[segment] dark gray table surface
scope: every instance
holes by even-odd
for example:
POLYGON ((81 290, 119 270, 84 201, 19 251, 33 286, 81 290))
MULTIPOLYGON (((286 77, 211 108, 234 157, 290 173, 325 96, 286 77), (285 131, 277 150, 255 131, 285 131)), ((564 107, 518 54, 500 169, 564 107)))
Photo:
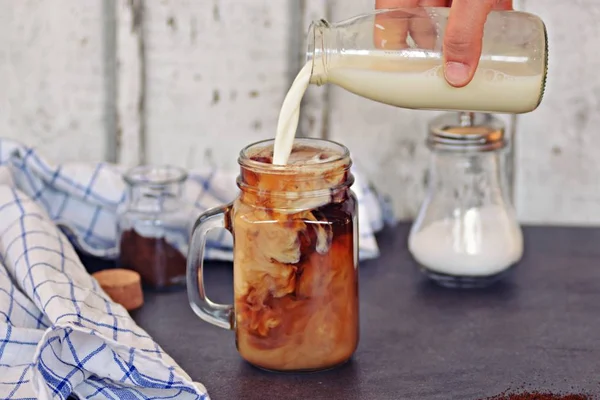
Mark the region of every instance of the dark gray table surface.
MULTIPOLYGON (((381 258, 360 264, 361 337, 359 347, 351 362, 333 371, 309 374, 279 374, 264 372, 245 363, 236 353, 233 333, 210 325, 198 319, 189 307, 185 293, 157 294, 147 293, 145 306, 133 314, 135 319, 194 379, 206 385, 212 400, 325 399, 369 400, 404 399, 479 399, 498 394, 510 388, 536 389, 600 394, 600 229, 525 228, 526 251, 523 260, 505 281, 485 290, 459 291, 440 288, 427 281, 417 269, 406 248, 408 225, 404 224, 380 234, 381 258)), ((232 302, 232 275, 230 263, 208 264, 206 271, 207 291, 212 299, 221 302, 232 302)))

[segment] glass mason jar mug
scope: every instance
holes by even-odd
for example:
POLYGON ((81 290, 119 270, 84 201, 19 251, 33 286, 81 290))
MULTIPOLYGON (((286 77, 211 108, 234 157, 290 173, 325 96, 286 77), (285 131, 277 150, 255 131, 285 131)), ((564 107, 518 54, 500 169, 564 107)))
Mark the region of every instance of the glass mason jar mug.
POLYGON ((528 13, 515 11, 493 11, 488 15, 484 28, 481 57, 473 81, 463 88, 454 88, 446 82, 443 72, 444 57, 442 51, 450 8, 416 7, 373 11, 335 24, 322 20, 313 22, 308 30, 307 65, 311 70, 310 83, 320 85, 332 83, 360 96, 390 105, 412 109, 450 110, 498 113, 526 113, 535 110, 542 100, 547 76, 548 40, 545 25, 539 17, 528 13))
POLYGON ((354 180, 350 170, 351 162, 347 148, 329 141, 303 138, 295 141, 288 164, 284 166, 272 165, 273 140, 252 144, 241 151, 239 159, 241 170, 238 180, 240 194, 231 204, 203 213, 196 222, 189 251, 187 280, 190 305, 200 318, 217 326, 235 331, 238 351, 245 360, 260 368, 279 371, 310 371, 328 369, 349 360, 357 347, 359 338, 357 201, 350 188, 354 180), (214 228, 225 228, 234 235, 234 305, 215 304, 206 297, 203 275, 203 254, 207 233, 214 228))
POLYGON ((498 280, 514 265, 519 261, 523 253, 523 237, 507 189, 507 176, 501 156, 506 144, 503 123, 492 115, 482 114, 457 113, 441 115, 432 122, 427 142, 431 152, 427 194, 409 235, 409 249, 414 258, 429 278, 444 286, 462 288, 486 286, 498 280))

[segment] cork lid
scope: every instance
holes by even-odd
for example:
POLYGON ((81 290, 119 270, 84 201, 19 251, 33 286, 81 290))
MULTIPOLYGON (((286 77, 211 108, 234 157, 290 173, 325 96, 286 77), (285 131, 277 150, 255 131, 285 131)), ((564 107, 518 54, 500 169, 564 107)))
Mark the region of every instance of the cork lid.
POLYGON ((506 147, 504 122, 489 114, 477 113, 448 113, 440 116, 431 121, 429 125, 429 131, 427 142, 428 147, 434 150, 444 151, 467 152, 471 151, 476 152, 492 151, 506 147))

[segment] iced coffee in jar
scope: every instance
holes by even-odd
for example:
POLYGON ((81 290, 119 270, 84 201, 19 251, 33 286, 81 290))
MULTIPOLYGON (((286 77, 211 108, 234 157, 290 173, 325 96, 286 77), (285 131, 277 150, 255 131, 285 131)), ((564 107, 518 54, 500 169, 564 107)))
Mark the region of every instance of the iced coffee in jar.
POLYGON ((350 359, 357 347, 359 336, 358 295, 358 228, 356 199, 350 188, 353 182, 347 148, 329 141, 313 139, 296 139, 287 165, 272 165, 273 141, 259 142, 242 150, 239 160, 241 171, 237 181, 241 193, 234 202, 222 208, 210 210, 199 218, 195 228, 188 258, 188 292, 192 308, 202 319, 222 327, 235 330, 238 351, 245 360, 261 368, 280 371, 311 371, 331 368, 350 359), (209 230, 220 227, 228 229, 234 236, 234 305, 217 305, 206 298, 202 276, 202 255, 206 235, 209 230))

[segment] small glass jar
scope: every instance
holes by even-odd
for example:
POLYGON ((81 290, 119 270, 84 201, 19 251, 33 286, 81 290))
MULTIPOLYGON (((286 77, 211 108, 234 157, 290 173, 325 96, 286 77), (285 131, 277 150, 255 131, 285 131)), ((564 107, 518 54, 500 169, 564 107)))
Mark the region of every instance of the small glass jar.
POLYGON ((266 370, 293 372, 322 370, 332 368, 349 360, 357 348, 359 335, 358 260, 358 220, 357 199, 350 188, 354 181, 350 168, 351 162, 348 150, 338 143, 310 138, 296 138, 288 165, 272 165, 273 139, 253 144, 242 150, 239 159, 241 170, 238 178, 239 196, 230 204, 208 211, 199 217, 193 232, 188 259, 188 291, 191 307, 201 319, 218 326, 235 331, 237 348, 241 356, 251 364, 266 370), (216 304, 206 297, 203 274, 203 254, 207 233, 216 228, 226 228, 234 237, 233 259, 234 305, 216 304))
POLYGON ((431 123, 427 144, 432 151, 429 170, 427 194, 409 235, 409 250, 427 276, 442 286, 463 288, 487 286, 500 278, 521 259, 523 252, 523 237, 507 189, 507 175, 502 157, 506 144, 503 122, 488 114, 453 113, 440 116, 431 123))
POLYGON ((170 166, 139 166, 128 171, 124 178, 128 186, 126 201, 119 211, 117 224, 119 249, 119 267, 133 270, 139 273, 145 288, 161 291, 171 290, 185 287, 186 277, 186 253, 191 221, 188 207, 182 200, 183 184, 187 177, 186 170, 170 166))

